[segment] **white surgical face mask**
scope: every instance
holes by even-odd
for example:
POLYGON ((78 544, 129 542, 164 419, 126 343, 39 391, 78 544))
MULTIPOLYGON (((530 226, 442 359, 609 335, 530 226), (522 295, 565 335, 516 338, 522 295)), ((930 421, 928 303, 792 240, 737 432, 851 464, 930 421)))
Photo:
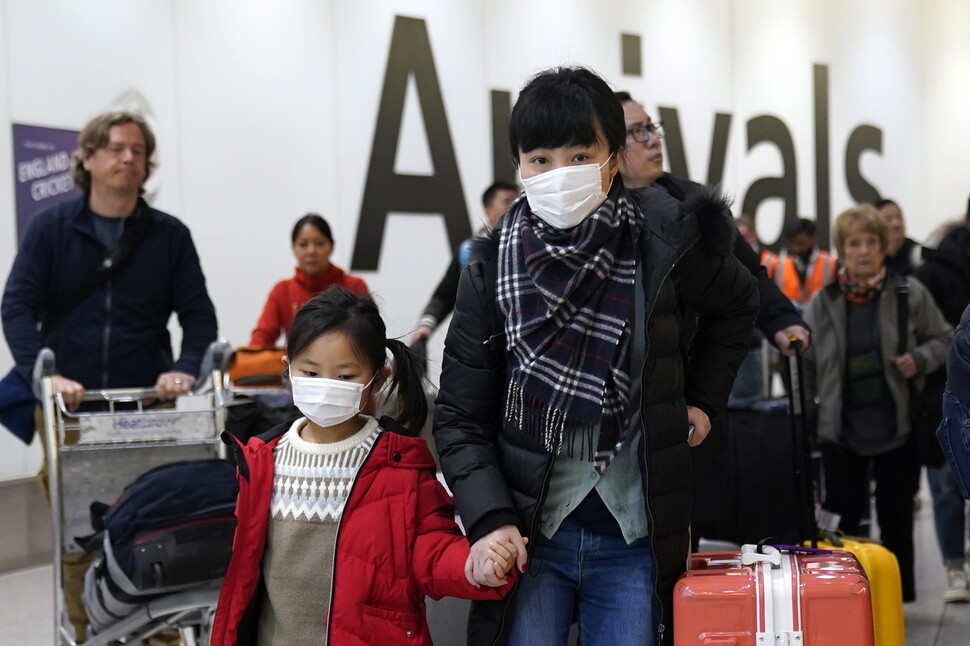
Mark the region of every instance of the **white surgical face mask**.
POLYGON ((330 427, 341 423, 357 415, 361 409, 361 400, 363 392, 374 380, 378 374, 375 374, 367 384, 361 384, 356 382, 315 377, 291 377, 294 404, 306 418, 321 427, 330 427))
POLYGON ((563 230, 572 228, 578 225, 603 204, 607 196, 602 189, 601 169, 613 158, 612 154, 602 165, 588 164, 562 167, 541 173, 527 179, 520 176, 531 210, 544 221, 555 228, 563 230))

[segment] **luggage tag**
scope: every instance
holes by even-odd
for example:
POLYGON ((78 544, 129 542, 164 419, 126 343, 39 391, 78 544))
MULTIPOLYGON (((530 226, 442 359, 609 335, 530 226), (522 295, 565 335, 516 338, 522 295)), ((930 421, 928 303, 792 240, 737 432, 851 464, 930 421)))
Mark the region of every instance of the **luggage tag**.
POLYGON ((780 544, 772 544, 771 546, 782 552, 794 554, 803 554, 807 555, 818 554, 831 554, 833 550, 822 548, 813 548, 808 546, 804 546, 780 544))

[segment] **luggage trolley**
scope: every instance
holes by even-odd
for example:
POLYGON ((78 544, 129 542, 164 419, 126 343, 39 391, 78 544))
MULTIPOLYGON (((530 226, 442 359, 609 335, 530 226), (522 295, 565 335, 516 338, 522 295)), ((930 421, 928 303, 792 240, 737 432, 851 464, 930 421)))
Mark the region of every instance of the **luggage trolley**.
MULTIPOLYGON (((225 448, 219 439, 225 425, 225 393, 223 387, 221 349, 213 345, 209 351, 215 355, 211 384, 195 406, 154 409, 145 408, 144 401, 154 398, 154 389, 118 389, 85 391, 84 402, 101 402, 103 410, 91 412, 68 412, 61 395, 53 391, 54 355, 50 349, 41 350, 34 368, 35 387, 41 403, 48 451, 47 464, 49 481, 54 561, 54 645, 78 646, 66 612, 63 590, 62 554, 82 551, 75 537, 92 534, 88 510, 92 501, 114 501, 131 481, 151 468, 178 461, 225 457, 225 448)), ((207 645, 221 581, 215 580, 190 589, 165 595, 136 608, 132 613, 82 642, 86 646, 138 643, 164 629, 178 628, 184 645, 207 645)))
POLYGON ((257 434, 300 415, 293 407, 292 394, 281 373, 282 366, 273 374, 264 374, 247 376, 238 381, 233 381, 231 374, 231 364, 235 350, 227 341, 221 341, 221 356, 222 386, 226 408, 227 430, 245 437, 257 434))

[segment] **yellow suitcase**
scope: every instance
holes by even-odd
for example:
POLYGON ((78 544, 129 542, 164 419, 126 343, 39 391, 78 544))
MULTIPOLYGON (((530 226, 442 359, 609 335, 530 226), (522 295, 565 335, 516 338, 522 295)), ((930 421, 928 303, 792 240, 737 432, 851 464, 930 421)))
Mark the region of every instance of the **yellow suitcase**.
POLYGON ((882 545, 870 539, 845 537, 829 532, 822 532, 822 540, 818 541, 817 547, 827 549, 844 549, 855 555, 862 565, 870 582, 870 589, 875 640, 875 646, 906 646, 906 641, 900 572, 897 560, 894 554, 882 545))

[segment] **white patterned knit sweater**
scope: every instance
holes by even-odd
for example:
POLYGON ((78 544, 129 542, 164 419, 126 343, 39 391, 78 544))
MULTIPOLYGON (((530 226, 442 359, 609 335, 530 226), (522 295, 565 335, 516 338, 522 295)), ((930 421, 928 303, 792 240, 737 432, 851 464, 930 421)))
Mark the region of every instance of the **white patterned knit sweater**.
POLYGON ((267 541, 262 567, 266 593, 260 614, 259 645, 323 643, 330 598, 335 541, 339 521, 356 474, 372 448, 381 431, 376 419, 367 416, 365 425, 358 433, 338 443, 311 443, 302 439, 298 432, 307 423, 305 418, 298 419, 280 439, 274 450, 274 474, 267 541))

